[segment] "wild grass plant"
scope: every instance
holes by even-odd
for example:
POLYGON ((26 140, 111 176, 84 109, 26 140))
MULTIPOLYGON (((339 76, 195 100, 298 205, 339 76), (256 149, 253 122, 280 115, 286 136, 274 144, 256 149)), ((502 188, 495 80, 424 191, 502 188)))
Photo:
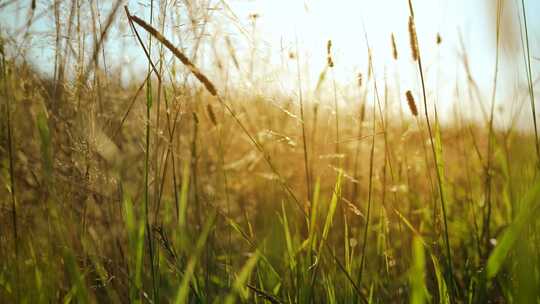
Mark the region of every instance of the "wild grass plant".
MULTIPOLYGON (((237 55, 233 40, 213 28, 200 31, 194 26, 192 46, 202 50, 189 53, 166 28, 178 13, 168 1, 150 1, 149 18, 136 15, 121 1, 112 1, 109 10, 101 11, 95 1, 52 1, 41 14, 37 10, 44 3, 31 1, 21 43, 0 30, 0 98, 1 102, 0 193, 0 303, 402 303, 540 303, 540 247, 538 214, 540 209, 539 152, 535 106, 535 83, 525 0, 521 1, 523 57, 532 122, 532 131, 495 125, 499 54, 495 55, 493 87, 488 109, 479 120, 467 120, 458 106, 451 122, 443 122, 433 96, 437 93, 427 80, 433 75, 422 62, 424 54, 435 51, 425 47, 418 40, 413 1, 409 1, 408 46, 399 46, 396 34, 389 35, 388 54, 373 53, 365 30, 368 68, 354 77, 354 101, 345 103, 334 70, 340 63, 331 40, 326 45, 327 62, 314 89, 305 88, 298 44, 288 57, 295 66, 296 95, 243 94, 215 79, 226 79, 233 69, 239 71, 254 63, 237 55), (125 85, 120 79, 121 71, 107 69, 108 36, 121 24, 136 44, 148 69, 125 85), (44 76, 25 56, 25 44, 32 34, 29 28, 43 13, 54 20, 54 73, 44 76), (400 74, 380 80, 373 66, 373 56, 411 61, 419 86, 400 89, 400 74), (197 56, 212 56, 208 35, 223 41, 229 64, 223 58, 211 67, 197 56), (320 91, 327 87, 332 97, 326 102, 320 91)), ((481 94, 469 69, 466 48, 461 58, 469 86, 455 96, 473 103, 481 94)), ((197 1, 185 1, 186 13, 192 23, 208 24, 212 11, 197 1)), ((498 51, 502 5, 498 2, 495 25, 498 51)), ((435 36, 437 46, 444 47, 443 36, 435 36)), ((0 7, 14 6, 13 1, 2 1, 0 7)))

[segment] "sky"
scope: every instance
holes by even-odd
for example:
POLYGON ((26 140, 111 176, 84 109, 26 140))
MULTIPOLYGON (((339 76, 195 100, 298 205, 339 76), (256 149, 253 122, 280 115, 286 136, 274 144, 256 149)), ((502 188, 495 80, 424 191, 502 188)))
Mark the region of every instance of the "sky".
MULTIPOLYGON (((235 2, 233 8, 242 16, 254 11, 260 14, 256 25, 260 31, 259 35, 275 50, 282 45, 294 51, 298 40, 301 57, 311 71, 307 73, 313 88, 326 62, 326 41, 331 38, 334 51, 335 76, 341 84, 355 84, 355 74, 367 71, 368 58, 365 33, 372 51, 373 63, 376 77, 382 83, 385 77, 392 79, 399 77, 401 94, 408 88, 419 94, 418 75, 416 65, 411 59, 408 30, 409 7, 407 1, 386 0, 374 1, 361 0, 303 1, 272 0, 266 1, 235 2), (399 54, 397 62, 393 60, 390 39, 391 32, 395 35, 399 54)), ((427 78, 428 87, 438 92, 436 97, 447 112, 455 101, 456 79, 462 83, 466 80, 461 55, 461 39, 466 50, 472 74, 481 89, 485 103, 491 99, 495 61, 495 41, 496 15, 494 11, 496 1, 442 0, 417 0, 413 2, 420 47, 427 78), (437 33, 443 38, 440 46, 436 44, 437 33)), ((525 66, 523 61, 519 27, 511 24, 519 22, 520 1, 505 0, 503 10, 503 21, 501 27, 500 56, 497 102, 502 106, 510 106, 508 100, 525 99, 525 95, 515 95, 515 87, 525 88, 525 66)), ((537 58, 540 54, 540 1, 525 1, 530 35, 531 54, 537 58)), ((538 71, 540 67, 539 61, 533 59, 533 71, 538 71)), ((275 57, 274 64, 279 64, 275 57)))
MULTIPOLYGON (((224 36, 230 37, 242 67, 237 76, 229 75, 229 82, 239 90, 264 93, 273 90, 294 94, 298 90, 297 57, 300 64, 302 90, 312 92, 327 61, 327 41, 332 39, 332 55, 335 66, 329 74, 336 82, 341 100, 354 99, 358 73, 366 74, 368 63, 368 44, 371 50, 375 78, 381 87, 386 78, 392 85, 399 79, 400 94, 409 89, 418 94, 420 90, 416 65, 411 59, 407 26, 409 13, 407 0, 209 0, 198 2, 207 3, 212 15, 205 38, 208 43, 200 49, 197 63, 206 71, 214 70, 216 57, 230 66, 230 58, 224 36), (393 60, 390 36, 395 35, 399 57, 397 61, 393 60), (295 55, 294 61, 288 57, 291 53, 295 55)), ((484 102, 490 102, 493 85, 495 56, 496 0, 413 0, 420 49, 426 75, 428 90, 438 102, 443 110, 449 112, 456 103, 457 94, 465 95, 465 74, 462 62, 461 38, 467 55, 472 75, 478 83, 484 102), (442 44, 436 45, 437 33, 442 37, 442 44)), ((511 111, 516 111, 520 104, 527 101, 525 67, 519 24, 521 20, 521 0, 504 0, 501 26, 500 57, 497 102, 500 107, 512 107, 511 111)), ((126 21, 122 10, 106 43, 109 65, 123 67, 123 77, 128 79, 146 68, 146 62, 133 36, 126 31, 126 21)), ((50 72, 54 50, 53 36, 54 31, 52 13, 34 21, 32 28, 31 52, 27 54, 31 61, 38 62, 44 73, 50 72)), ((539 79, 540 63, 540 0, 525 0, 532 60, 533 79, 539 79)), ((1 11, 0 31, 11 33, 25 22, 30 1, 16 2, 1 11)), ((182 24, 167 22, 165 34, 175 43, 189 50, 193 37, 182 37, 182 24)), ((132 12, 148 20, 150 0, 130 0, 125 2, 132 12)), ((168 1, 167 6, 171 14, 180 13, 186 8, 185 1, 168 1)), ((112 1, 98 0, 101 21, 105 20, 112 1)), ((36 12, 46 11, 52 1, 38 0, 36 12)), ((468 99, 462 107, 469 107, 473 113, 478 111, 468 99)), ((65 1, 63 14, 67 14, 70 1, 65 1)), ((218 75, 213 75, 215 81, 224 86, 218 75)), ((154 1, 156 7, 166 2, 154 1)), ((531 112, 526 106, 523 112, 531 112)))

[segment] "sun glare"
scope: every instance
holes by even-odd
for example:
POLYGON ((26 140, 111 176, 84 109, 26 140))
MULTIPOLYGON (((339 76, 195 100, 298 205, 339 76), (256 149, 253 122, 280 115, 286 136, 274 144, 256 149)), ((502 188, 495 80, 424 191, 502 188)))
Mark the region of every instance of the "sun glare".
MULTIPOLYGON (((355 83, 358 73, 366 73, 368 68, 368 45, 371 50, 375 78, 382 83, 386 79, 392 79, 391 85, 396 85, 397 79, 401 88, 418 88, 418 76, 411 57, 407 25, 409 13, 408 2, 391 0, 373 1, 344 0, 334 1, 298 1, 277 0, 273 1, 232 1, 231 6, 237 15, 245 18, 256 13, 257 18, 243 25, 255 29, 253 33, 263 66, 259 70, 267 84, 272 82, 282 89, 295 90, 296 65, 284 63, 284 58, 297 52, 301 62, 304 87, 313 88, 326 64, 326 42, 332 40, 335 60, 334 76, 342 89, 355 83), (391 34, 394 34, 399 59, 392 58, 391 34), (268 70, 280 71, 269 76, 263 74, 268 70)), ((467 77, 463 71, 463 50, 466 50, 470 71, 483 91, 489 92, 493 76, 493 65, 495 54, 494 24, 492 8, 488 3, 461 0, 455 1, 425 1, 415 1, 418 38, 424 63, 430 74, 428 82, 439 91, 437 100, 443 108, 449 111, 455 102, 455 95, 459 82, 465 82, 467 77)), ((502 89, 503 94, 509 94, 514 85, 513 77, 503 76, 509 79, 503 83, 512 83, 502 89)), ((515 58, 508 58, 502 69, 513 70, 515 58)), ((509 39, 511 44, 519 44, 514 30, 509 39)), ((508 3, 508 9, 517 14, 515 3, 508 3)), ((518 68, 523 68, 522 62, 518 61, 518 68)), ((473 110, 477 105, 469 104, 473 110)))

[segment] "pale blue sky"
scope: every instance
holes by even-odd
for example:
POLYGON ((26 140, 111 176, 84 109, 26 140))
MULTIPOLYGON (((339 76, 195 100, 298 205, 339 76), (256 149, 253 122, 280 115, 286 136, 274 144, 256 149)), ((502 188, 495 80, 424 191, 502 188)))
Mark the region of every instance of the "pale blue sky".
MULTIPOLYGON (((367 70, 367 52, 364 36, 364 25, 367 32, 372 50, 375 73, 380 82, 385 76, 393 80, 399 70, 401 91, 410 88, 417 91, 418 84, 415 67, 410 58, 407 28, 408 4, 406 0, 336 0, 332 1, 318 0, 293 1, 289 0, 212 0, 209 5, 217 10, 213 10, 205 46, 200 51, 198 64, 210 74, 215 70, 214 59, 217 55, 224 63, 229 59, 223 35, 229 36, 242 62, 241 76, 233 67, 230 78, 240 80, 234 84, 240 91, 267 90, 295 91, 296 86, 296 62, 286 59, 289 52, 296 52, 297 40, 303 73, 303 86, 308 91, 313 89, 319 74, 326 62, 326 41, 332 38, 335 64, 334 73, 344 99, 352 98, 356 74, 367 70), (400 55, 396 63, 391 59, 390 32, 395 34, 400 55), (251 54, 255 54, 254 70, 256 82, 263 85, 251 84, 246 80, 251 54), (254 41, 249 14, 258 14, 254 41), (255 53, 251 52, 251 46, 257 47, 255 53)), ((428 86, 431 92, 439 92, 440 103, 449 110, 455 99, 456 79, 463 79, 464 74, 460 59, 459 32, 462 35, 473 75, 479 83, 484 99, 489 100, 492 84, 495 50, 495 14, 488 8, 495 5, 496 0, 414 0, 414 4, 421 50, 427 72, 428 86), (444 42, 438 48, 434 40, 439 32, 444 42)), ((508 100, 525 100, 525 69, 517 21, 520 16, 521 0, 504 0, 503 32, 500 72, 501 93, 497 98, 503 106, 508 106, 508 100), (515 91, 516 86, 524 89, 515 91)), ((142 53, 128 30, 121 34, 121 27, 127 28, 122 9, 106 44, 106 58, 110 67, 115 66, 123 67, 123 78, 141 74, 146 65, 142 53)), ((54 29, 51 11, 32 25, 29 57, 44 73, 52 70, 54 47, 54 29)), ((540 0, 526 0, 526 4, 533 69, 534 79, 540 78, 540 0)), ((0 29, 13 35, 14 28, 21 28, 27 17, 29 0, 5 7, 1 13, 0 29)), ((126 2, 132 12, 148 20, 150 0, 131 0, 126 2)), ((178 33, 187 32, 185 24, 178 25, 168 22, 165 33, 174 43, 179 43, 178 33)), ((100 0, 100 20, 104 21, 110 9, 110 1, 100 0)), ((182 15, 183 1, 176 1, 176 6, 168 5, 168 13, 182 15)), ((52 1, 37 0, 37 15, 46 10, 52 1)), ((189 51, 193 37, 183 36, 182 45, 189 51)), ((71 1, 63 1, 63 14, 67 15, 71 1)), ((218 75, 213 75, 214 81, 223 86, 218 75)), ((92 38, 89 34, 85 43, 92 46, 92 38)), ((87 9, 89 1, 81 1, 87 9)), ((155 8, 162 2, 155 0, 155 8)), ((21 34, 15 40, 20 44, 21 34)), ((526 106, 523 112, 530 112, 526 106)))

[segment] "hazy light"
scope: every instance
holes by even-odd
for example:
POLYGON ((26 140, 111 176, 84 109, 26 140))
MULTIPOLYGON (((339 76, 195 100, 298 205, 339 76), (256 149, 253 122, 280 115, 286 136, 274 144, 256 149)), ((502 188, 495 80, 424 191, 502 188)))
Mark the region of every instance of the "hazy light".
MULTIPOLYGON (((399 86, 403 92, 407 88, 419 90, 417 67, 411 58, 407 25, 409 14, 408 1, 383 0, 379 1, 346 0, 326 1, 322 0, 302 1, 275 0, 271 1, 232 1, 231 6, 238 15, 246 18, 255 12, 258 17, 255 22, 257 47, 269 62, 269 66, 281 67, 287 52, 296 52, 297 42, 304 75, 303 84, 308 89, 314 88, 319 73, 326 64, 326 43, 330 38, 333 43, 335 68, 334 74, 341 89, 356 82, 356 73, 367 71, 368 55, 365 32, 369 40, 377 81, 382 83, 387 76, 390 86, 399 86), (391 33, 395 34, 399 56, 397 62, 393 60, 390 38, 391 33)), ((461 82, 465 91, 465 73, 462 61, 462 42, 467 54, 472 74, 481 89, 485 103, 489 100, 493 79, 495 56, 495 5, 485 1, 469 1, 465 0, 447 1, 417 0, 413 2, 422 58, 427 76, 427 81, 432 100, 437 99, 446 110, 456 102, 457 83, 461 82), (437 45, 436 35, 441 34, 443 44, 437 45)), ((521 1, 504 1, 503 15, 499 77, 498 102, 504 105, 515 102, 515 87, 524 86, 525 77, 519 28, 521 1)), ((288 63, 274 79, 282 88, 294 90, 296 67, 294 63, 288 63)), ((535 33, 531 45, 538 40, 539 18, 535 18, 540 10, 540 1, 527 1, 529 30, 535 33)), ((462 106, 474 113, 475 105, 468 99, 462 106)), ((532 52, 538 54, 540 50, 537 46, 532 52)), ((245 27, 254 25, 246 21, 245 27)), ((262 74, 267 69, 261 68, 262 74)), ((538 69, 538 60, 535 65, 538 69)))
MULTIPOLYGON (((332 40, 335 66, 332 72, 340 93, 340 99, 354 98, 353 88, 358 73, 366 74, 368 65, 367 35, 372 53, 373 65, 377 82, 383 85, 385 80, 394 88, 393 93, 400 99, 407 88, 419 92, 417 69, 410 54, 407 26, 409 12, 407 0, 308 0, 302 1, 278 0, 236 1, 216 0, 207 2, 192 2, 212 9, 209 25, 197 61, 208 74, 215 74, 214 60, 230 61, 223 34, 231 38, 241 63, 240 72, 227 65, 227 85, 253 92, 253 89, 268 91, 276 90, 294 94, 298 87, 296 61, 289 58, 290 53, 299 58, 303 89, 309 93, 315 86, 319 74, 326 66, 326 42, 332 40), (392 60, 390 34, 395 34, 399 56, 397 61, 392 60)), ((489 98, 492 84, 495 56, 495 24, 494 1, 442 0, 414 0, 414 6, 420 47, 425 69, 430 99, 437 100, 447 111, 456 101, 456 92, 466 87, 460 42, 462 38, 468 58, 472 74, 478 83, 485 103, 489 98), (441 34, 442 44, 436 45, 436 35, 441 34)), ((524 95, 515 94, 525 87, 525 71, 519 27, 522 1, 504 0, 499 91, 497 101, 504 105, 506 100, 524 99, 524 95)), ((106 53, 112 65, 129 62, 131 68, 122 73, 128 76, 146 68, 145 58, 127 28, 125 16, 120 15, 106 44, 106 53)), ((190 51, 195 37, 189 37, 189 22, 186 18, 186 1, 153 1, 157 11, 160 5, 166 3, 169 16, 182 16, 178 19, 167 20, 165 34, 175 43, 190 51)), ((36 21, 32 30, 42 35, 32 35, 30 56, 44 69, 51 66, 54 50, 52 39, 54 26, 53 20, 47 16, 36 21)), ((540 17, 540 1, 526 1, 529 26, 532 58, 540 57, 540 17)), ((6 17, 7 32, 24 25, 27 7, 18 4, 3 11, 0 15, 6 17)), ((148 19, 150 1, 131 0, 126 3, 134 13, 148 19)), ((540 60, 533 59, 533 72, 538 75, 540 60)), ((469 99, 461 98, 462 106, 474 108, 469 99)), ((101 18, 107 15, 110 4, 103 4, 101 18)), ((213 75, 218 85, 225 86, 223 77, 213 75)), ((92 45, 92 37, 87 34, 88 45, 92 45)), ((45 9, 45 5, 38 5, 38 11, 45 9)), ((116 66, 127 67, 125 63, 116 66)))

